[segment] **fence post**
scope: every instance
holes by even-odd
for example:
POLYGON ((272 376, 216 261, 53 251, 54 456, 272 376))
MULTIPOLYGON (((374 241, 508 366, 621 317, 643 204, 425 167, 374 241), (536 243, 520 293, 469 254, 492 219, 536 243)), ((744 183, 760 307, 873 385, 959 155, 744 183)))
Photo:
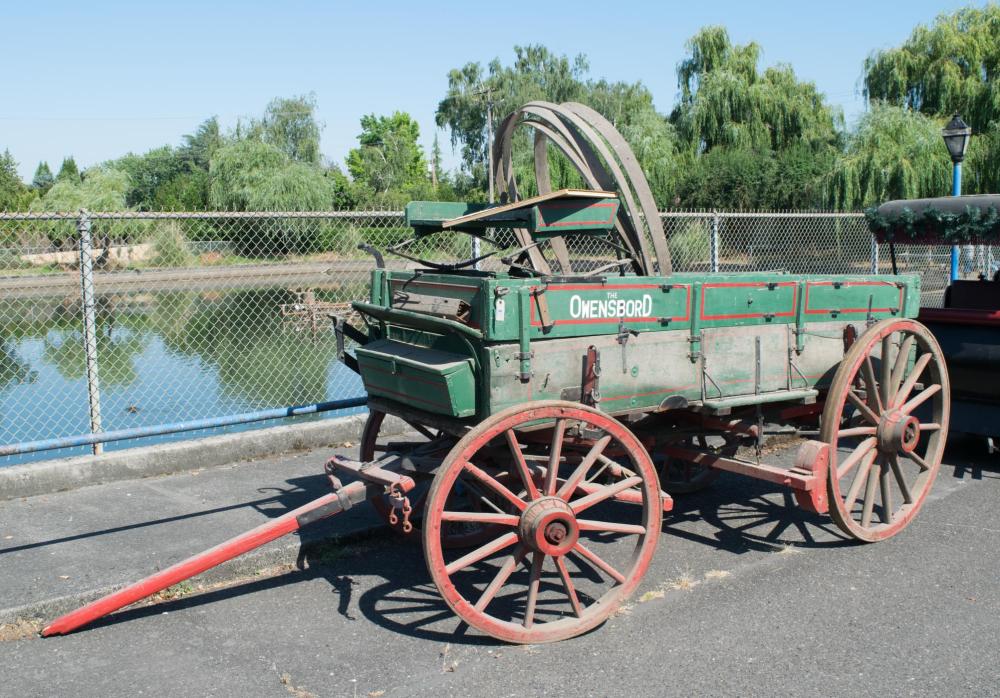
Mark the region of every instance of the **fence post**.
POLYGON ((879 245, 874 235, 871 235, 870 240, 870 273, 874 275, 879 274, 879 245))
MULTIPOLYGON (((102 427, 97 352, 93 260, 93 247, 89 212, 85 209, 81 209, 77 224, 80 243, 80 265, 81 293, 83 312, 83 336, 85 353, 89 403, 90 432, 95 434, 102 432, 102 427)), ((104 449, 102 443, 94 443, 92 449, 94 455, 100 455, 104 449)))
POLYGON ((710 267, 712 273, 719 273, 719 238, 720 218, 718 212, 713 210, 712 215, 710 241, 710 267))

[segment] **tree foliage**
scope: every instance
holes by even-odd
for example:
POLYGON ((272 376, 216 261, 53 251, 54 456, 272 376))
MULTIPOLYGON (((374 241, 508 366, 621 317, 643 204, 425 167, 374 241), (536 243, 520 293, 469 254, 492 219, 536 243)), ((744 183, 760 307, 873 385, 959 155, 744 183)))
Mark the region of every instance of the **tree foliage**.
POLYGON ((929 115, 944 116, 958 111, 974 129, 984 130, 1000 116, 1000 84, 997 79, 1000 66, 1000 5, 991 3, 983 7, 967 7, 950 14, 940 14, 930 26, 918 25, 902 46, 875 52, 864 62, 864 92, 867 99, 903 106, 929 115))
POLYGON ((678 66, 678 79, 682 98, 672 117, 686 146, 697 152, 706 152, 718 147, 781 151, 791 146, 804 144, 816 151, 835 148, 838 142, 838 130, 842 121, 840 114, 828 105, 813 83, 798 81, 790 65, 771 66, 760 73, 757 66, 761 49, 755 44, 733 45, 724 27, 707 27, 698 32, 687 44, 690 55, 678 66))
POLYGON ((333 197, 333 185, 320 169, 301 162, 293 161, 284 151, 273 145, 252 139, 245 139, 220 148, 211 162, 209 192, 209 201, 214 209, 230 211, 304 211, 323 210, 330 207, 333 197))
POLYGON ((73 156, 69 156, 64 159, 56 176, 56 181, 79 181, 81 176, 79 169, 73 156))
POLYGON ((320 161, 320 136, 322 127, 315 118, 316 102, 314 93, 290 98, 275 98, 267 105, 263 119, 252 123, 250 132, 252 137, 258 137, 264 142, 277 148, 283 152, 292 160, 317 166, 320 161))
POLYGON ((127 197, 131 184, 128 174, 122 170, 106 167, 89 168, 81 177, 74 179, 69 177, 59 178, 45 196, 35 202, 33 208, 45 211, 76 211, 83 208, 93 211, 122 211, 128 208, 127 197))
POLYGON ((347 167, 354 181, 368 187, 377 194, 384 194, 392 190, 402 191, 428 181, 427 166, 423 151, 419 143, 419 126, 408 113, 396 111, 390 116, 365 115, 361 119, 362 132, 358 137, 360 147, 350 150, 346 160, 347 167))
POLYGON ((946 195, 950 190, 951 162, 941 140, 940 125, 936 120, 905 107, 873 103, 870 110, 864 114, 843 155, 837 158, 828 180, 827 193, 829 204, 836 208, 856 210, 891 199, 925 197, 946 195))
POLYGON ((43 161, 38 164, 32 180, 32 187, 42 196, 49 190, 54 183, 55 179, 47 162, 43 161))
POLYGON ((21 180, 17 170, 18 164, 8 149, 0 157, 0 211, 14 211, 23 209, 31 200, 33 195, 21 180))

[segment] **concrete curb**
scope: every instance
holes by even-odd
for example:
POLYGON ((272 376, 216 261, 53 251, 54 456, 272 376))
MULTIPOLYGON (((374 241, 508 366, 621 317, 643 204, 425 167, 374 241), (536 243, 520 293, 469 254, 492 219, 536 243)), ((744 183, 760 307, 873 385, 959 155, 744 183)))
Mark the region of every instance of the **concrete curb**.
MULTIPOLYGON (((322 550, 331 545, 349 545, 375 538, 392 535, 388 526, 377 524, 358 526, 352 529, 304 541, 299 539, 286 542, 278 546, 267 546, 247 553, 208 570, 192 579, 204 584, 214 584, 252 575, 263 569, 280 565, 294 564, 298 569, 309 569, 309 565, 299 562, 312 552, 322 550)), ((0 608, 0 625, 15 623, 20 620, 32 621, 40 619, 47 622, 124 587, 125 583, 37 601, 10 608, 0 608)))
MULTIPOLYGON (((97 456, 80 456, 0 468, 0 501, 64 491, 90 485, 176 473, 250 460, 285 452, 335 446, 347 441, 358 442, 367 414, 359 414, 345 417, 254 430, 110 452, 97 456)), ((394 418, 386 418, 380 433, 391 435, 402 433, 406 428, 405 422, 394 418)))

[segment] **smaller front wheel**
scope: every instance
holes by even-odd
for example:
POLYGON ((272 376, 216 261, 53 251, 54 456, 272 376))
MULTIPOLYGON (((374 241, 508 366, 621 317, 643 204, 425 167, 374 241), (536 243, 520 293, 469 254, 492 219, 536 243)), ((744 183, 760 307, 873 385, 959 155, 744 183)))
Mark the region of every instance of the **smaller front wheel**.
POLYGON ((549 642, 576 636, 602 623, 638 585, 652 557, 661 528, 662 502, 656 472, 643 445, 623 424, 596 410, 570 402, 544 401, 499 412, 468 433, 448 454, 434 479, 427 497, 424 537, 425 553, 431 576, 449 607, 469 625, 500 640, 519 643, 549 642), (449 522, 468 522, 489 528, 490 537, 471 551, 454 551, 447 546, 449 522), (450 503, 471 492, 484 505, 481 511, 454 510, 450 503))
POLYGON ((940 468, 949 426, 950 390, 946 366, 939 344, 927 328, 914 320, 887 319, 873 325, 854 342, 838 369, 830 388, 822 418, 821 440, 831 445, 828 491, 831 515, 842 531, 859 540, 873 542, 895 535, 913 519, 926 499, 940 468))

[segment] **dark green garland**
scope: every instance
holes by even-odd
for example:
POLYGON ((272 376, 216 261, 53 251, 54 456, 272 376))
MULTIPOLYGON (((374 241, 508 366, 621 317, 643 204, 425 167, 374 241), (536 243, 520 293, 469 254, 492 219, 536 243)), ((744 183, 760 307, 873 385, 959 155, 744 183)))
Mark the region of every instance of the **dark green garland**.
POLYGON ((966 242, 981 242, 1000 241, 1000 212, 993 206, 985 208, 966 206, 963 213, 944 212, 932 207, 924 208, 919 214, 908 208, 903 208, 899 214, 888 216, 879 214, 877 206, 865 210, 865 215, 872 232, 885 241, 905 242, 909 240, 924 241, 930 238, 939 239, 945 244, 954 244, 966 242))

